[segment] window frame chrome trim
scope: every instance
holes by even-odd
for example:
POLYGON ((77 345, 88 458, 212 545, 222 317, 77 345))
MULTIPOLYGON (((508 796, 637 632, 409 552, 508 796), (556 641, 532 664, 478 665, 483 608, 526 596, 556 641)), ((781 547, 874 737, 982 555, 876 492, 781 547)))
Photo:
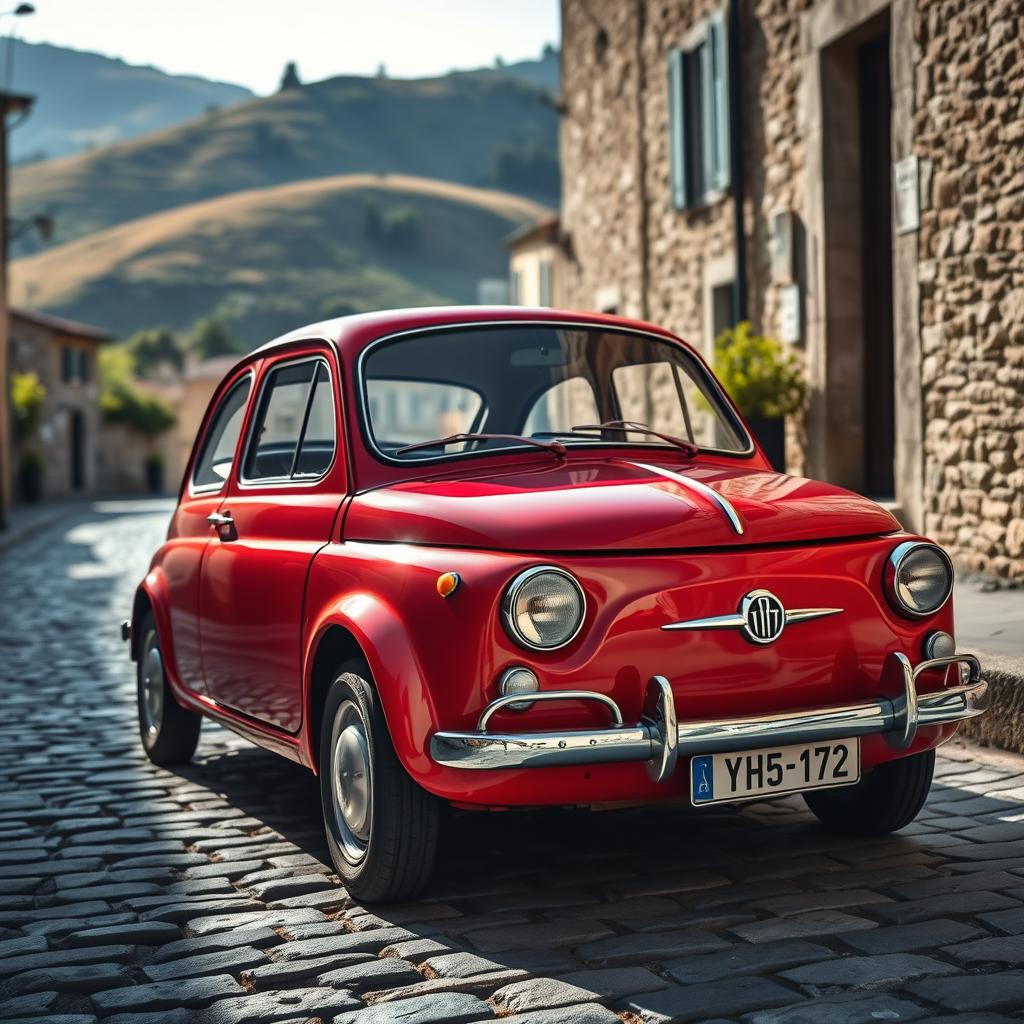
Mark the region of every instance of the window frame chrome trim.
MULTIPOLYGON (((271 362, 263 368, 260 378, 260 385, 250 418, 244 446, 236 477, 239 490, 253 491, 265 487, 311 487, 320 484, 332 471, 337 461, 341 435, 339 431, 339 409, 334 388, 334 378, 327 355, 321 351, 292 358, 284 357, 271 362), (331 398, 334 426, 334 448, 331 461, 323 473, 317 477, 294 477, 251 478, 244 476, 245 465, 256 426, 256 420, 269 376, 284 366, 300 364, 304 362, 321 362, 326 366, 328 376, 327 381, 331 398)), ((316 372, 315 368, 309 384, 306 402, 309 406, 316 383, 316 372)), ((294 458, 298 457, 300 442, 305 438, 299 438, 294 458)))
MULTIPOLYGON (((195 473, 204 450, 209 424, 206 428, 189 463, 187 492, 189 499, 215 496, 226 488, 234 472, 238 451, 238 447, 243 435, 243 430, 239 429, 239 436, 236 440, 235 453, 227 476, 217 484, 199 485, 194 484, 195 473)), ((230 384, 224 389, 214 411, 214 415, 218 412, 227 396, 244 380, 248 379, 249 389, 243 408, 243 427, 254 392, 256 373, 252 365, 232 379, 230 384)))
POLYGON ((501 618, 506 631, 512 640, 523 648, 540 653, 546 653, 562 649, 572 643, 580 633, 585 622, 588 608, 585 591, 574 575, 561 567, 549 564, 539 564, 523 570, 513 577, 506 587, 502 598, 501 611, 501 618), (515 624, 513 610, 515 599, 524 585, 540 573, 553 573, 567 579, 575 588, 579 595, 581 604, 579 620, 571 635, 558 644, 544 645, 535 644, 523 637, 515 624))

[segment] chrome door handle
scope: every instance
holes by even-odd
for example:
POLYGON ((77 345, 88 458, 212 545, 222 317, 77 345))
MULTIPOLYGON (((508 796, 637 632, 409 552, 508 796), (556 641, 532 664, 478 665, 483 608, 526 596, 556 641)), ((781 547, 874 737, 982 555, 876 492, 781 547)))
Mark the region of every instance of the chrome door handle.
POLYGON ((207 522, 217 527, 226 526, 232 526, 234 521, 230 513, 222 514, 218 512, 213 512, 206 517, 207 522))

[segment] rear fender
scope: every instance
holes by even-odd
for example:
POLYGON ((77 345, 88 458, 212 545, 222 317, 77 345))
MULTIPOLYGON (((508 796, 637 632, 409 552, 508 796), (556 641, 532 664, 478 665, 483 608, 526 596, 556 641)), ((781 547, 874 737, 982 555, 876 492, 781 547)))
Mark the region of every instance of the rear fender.
POLYGON ((316 696, 313 675, 317 652, 326 634, 336 626, 350 634, 368 664, 396 753, 407 772, 414 778, 421 779, 430 771, 429 736, 438 728, 436 708, 425 682, 425 675, 408 633, 396 611, 378 595, 355 592, 336 600, 315 619, 307 638, 304 655, 304 687, 303 744, 313 765, 317 737, 313 736, 314 724, 319 718, 312 703, 316 696))
POLYGON ((167 671, 176 685, 180 686, 180 681, 174 647, 174 640, 170 622, 168 584, 161 567, 153 567, 148 573, 137 589, 133 605, 131 637, 131 655, 133 660, 138 660, 141 653, 141 621, 147 610, 151 609, 160 639, 165 671, 167 671))

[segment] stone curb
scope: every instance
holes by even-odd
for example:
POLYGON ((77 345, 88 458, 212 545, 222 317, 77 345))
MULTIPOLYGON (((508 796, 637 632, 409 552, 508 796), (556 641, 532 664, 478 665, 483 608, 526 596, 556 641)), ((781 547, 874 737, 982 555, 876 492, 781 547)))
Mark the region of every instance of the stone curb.
POLYGON ((982 745, 995 747, 1015 753, 1024 753, 1024 657, 1015 657, 978 654, 981 660, 983 677, 989 682, 991 701, 989 710, 983 715, 965 722, 961 728, 960 735, 982 745))

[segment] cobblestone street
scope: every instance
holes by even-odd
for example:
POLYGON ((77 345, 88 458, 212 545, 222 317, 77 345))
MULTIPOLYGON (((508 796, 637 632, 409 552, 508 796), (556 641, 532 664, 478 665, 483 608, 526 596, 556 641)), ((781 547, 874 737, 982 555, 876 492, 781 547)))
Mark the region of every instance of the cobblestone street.
POLYGON ((148 763, 136 735, 134 670, 116 627, 129 611, 132 591, 166 528, 169 503, 102 502, 0 553, 0 779, 0 1019, 222 1024, 317 1019, 356 1024, 470 1022, 502 1017, 506 1024, 586 1024, 724 1020, 763 1024, 944 1020, 990 1024, 1024 1017, 1024 758, 957 745, 944 749, 930 801, 918 822, 896 837, 852 842, 829 837, 796 798, 739 809, 454 814, 448 819, 437 876, 425 900, 397 907, 366 908, 350 902, 327 863, 315 779, 308 772, 206 723, 194 764, 176 773, 148 763))

